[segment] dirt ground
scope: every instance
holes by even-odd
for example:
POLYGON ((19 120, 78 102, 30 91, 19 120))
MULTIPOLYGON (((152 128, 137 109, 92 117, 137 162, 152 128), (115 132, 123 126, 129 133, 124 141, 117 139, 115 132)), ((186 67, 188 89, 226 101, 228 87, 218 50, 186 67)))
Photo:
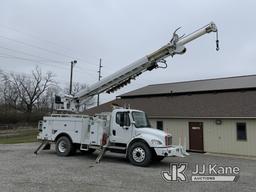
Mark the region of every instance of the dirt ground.
POLYGON ((98 192, 107 191, 147 191, 151 192, 156 191, 190 191, 194 192, 207 191, 223 191, 227 192, 244 191, 256 191, 256 161, 252 159, 244 159, 232 157, 210 155, 193 153, 189 156, 185 158, 165 158, 162 162, 154 163, 149 167, 136 167, 132 165, 125 159, 123 155, 119 155, 111 153, 107 153, 100 164, 96 164, 95 161, 97 154, 87 155, 78 154, 70 157, 59 157, 56 155, 53 146, 50 151, 43 151, 37 156, 32 153, 38 145, 38 143, 31 143, 27 144, 0 144, 0 192, 46 192, 54 191, 63 192, 100 191, 98 192), (188 173, 190 174, 195 164, 212 163, 216 163, 222 165, 238 166, 241 170, 238 182, 194 182, 190 181, 182 182, 167 182, 162 179, 161 175, 162 171, 168 171, 170 163, 178 163, 181 162, 188 162, 188 173))

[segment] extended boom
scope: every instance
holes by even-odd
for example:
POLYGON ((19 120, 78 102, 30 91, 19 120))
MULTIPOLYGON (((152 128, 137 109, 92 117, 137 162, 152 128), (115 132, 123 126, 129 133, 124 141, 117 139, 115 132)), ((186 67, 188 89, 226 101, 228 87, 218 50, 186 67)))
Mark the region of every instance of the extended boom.
MULTIPOLYGON (((130 81, 134 79, 138 76, 144 72, 148 70, 150 71, 156 68, 163 68, 167 67, 166 62, 164 59, 170 56, 174 56, 176 54, 183 54, 187 51, 184 45, 200 37, 201 36, 211 32, 218 32, 216 25, 212 22, 207 25, 203 27, 188 35, 179 37, 180 36, 176 33, 179 28, 174 32, 171 41, 156 51, 136 61, 120 70, 96 83, 90 86, 89 89, 82 90, 74 96, 67 96, 61 109, 73 111, 79 109, 79 104, 83 103, 87 99, 93 96, 103 92, 111 93, 124 86, 130 83, 130 81), (164 67, 160 66, 162 65, 164 64, 164 67)), ((218 51, 218 39, 216 40, 217 46, 218 51)))

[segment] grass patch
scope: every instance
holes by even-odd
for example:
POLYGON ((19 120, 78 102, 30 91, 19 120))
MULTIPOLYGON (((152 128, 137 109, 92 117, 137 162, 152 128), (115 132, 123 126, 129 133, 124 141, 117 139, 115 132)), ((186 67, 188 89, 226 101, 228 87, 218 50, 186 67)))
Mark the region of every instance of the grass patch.
POLYGON ((25 143, 35 142, 37 141, 37 137, 38 131, 37 129, 16 129, 18 130, 13 130, 9 132, 8 133, 8 134, 0 135, 0 144, 8 144, 25 143))

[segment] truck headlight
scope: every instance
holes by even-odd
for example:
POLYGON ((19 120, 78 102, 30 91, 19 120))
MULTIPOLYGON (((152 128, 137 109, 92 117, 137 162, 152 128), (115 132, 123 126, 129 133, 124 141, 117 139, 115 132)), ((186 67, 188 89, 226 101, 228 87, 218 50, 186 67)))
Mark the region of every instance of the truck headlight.
POLYGON ((152 141, 151 139, 151 143, 154 145, 162 145, 162 142, 158 140, 153 139, 152 141))

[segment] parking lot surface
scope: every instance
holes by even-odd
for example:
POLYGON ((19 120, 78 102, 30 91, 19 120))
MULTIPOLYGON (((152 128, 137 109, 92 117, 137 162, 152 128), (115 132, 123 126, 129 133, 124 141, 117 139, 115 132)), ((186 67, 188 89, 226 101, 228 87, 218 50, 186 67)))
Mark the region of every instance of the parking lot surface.
POLYGON ((197 192, 204 191, 241 191, 256 191, 256 161, 252 159, 244 159, 231 157, 207 155, 203 154, 191 153, 187 158, 165 158, 162 162, 154 163, 149 167, 135 167, 128 162, 123 155, 107 153, 99 164, 94 163, 98 153, 87 155, 78 154, 70 157, 59 157, 55 154, 54 147, 49 151, 43 151, 37 156, 32 153, 38 145, 38 143, 32 143, 28 144, 0 145, 0 192, 47 192, 54 191, 58 192, 103 191, 113 191, 117 192, 126 191, 193 191, 197 192), (188 162, 188 167, 187 171, 189 175, 193 171, 196 164, 214 164, 232 166, 238 166, 240 170, 239 178, 238 182, 194 182, 190 181, 182 182, 167 182, 162 179, 161 175, 162 171, 169 171, 169 163, 179 163, 182 162, 188 162))

